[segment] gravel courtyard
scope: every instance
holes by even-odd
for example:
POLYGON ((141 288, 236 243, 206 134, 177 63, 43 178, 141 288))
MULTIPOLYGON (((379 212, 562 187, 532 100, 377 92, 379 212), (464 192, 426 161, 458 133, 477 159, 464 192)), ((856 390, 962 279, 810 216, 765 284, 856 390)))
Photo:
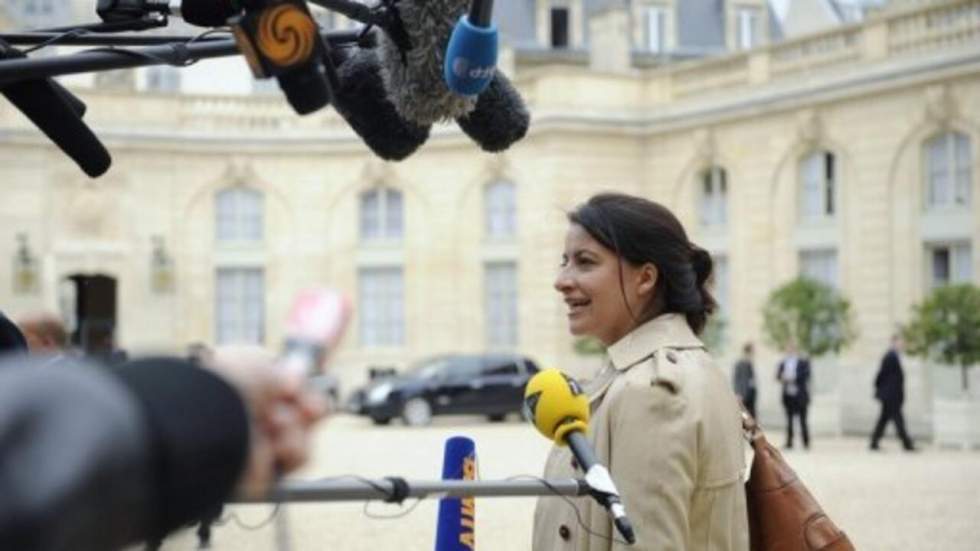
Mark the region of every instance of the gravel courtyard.
MULTIPOLYGON (((829 513, 847 531, 860 551, 974 551, 980 548, 980 453, 930 449, 913 454, 902 453, 897 441, 885 439, 883 453, 868 452, 864 438, 817 439, 811 452, 791 451, 788 459, 829 513)), ((523 474, 540 474, 549 444, 528 425, 515 421, 492 424, 477 418, 441 418, 431 427, 416 429, 396 424, 376 428, 364 419, 343 415, 331 419, 317 435, 315 462, 297 477, 307 479, 353 474, 371 478, 397 474, 411 480, 433 480, 440 476, 443 444, 447 436, 466 435, 476 440, 481 479, 501 479, 523 474)), ((427 499, 402 517, 386 519, 372 518, 403 514, 408 508, 376 503, 296 504, 286 507, 286 524, 292 551, 432 550, 437 501, 427 499)), ((485 551, 529 551, 534 498, 487 498, 476 501, 477 547, 485 551)), ((271 505, 226 507, 224 524, 214 530, 213 549, 220 551, 261 551, 278 549, 274 522, 255 528, 270 517, 271 505)), ((196 537, 189 531, 175 535, 164 544, 164 551, 196 550, 196 537)), ((775 433, 769 436, 778 443, 781 435, 775 433)))

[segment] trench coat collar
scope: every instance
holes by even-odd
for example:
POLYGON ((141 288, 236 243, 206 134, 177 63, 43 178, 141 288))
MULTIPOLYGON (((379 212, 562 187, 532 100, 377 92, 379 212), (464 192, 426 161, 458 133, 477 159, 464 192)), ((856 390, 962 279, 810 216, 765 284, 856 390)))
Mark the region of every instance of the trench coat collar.
POLYGON ((623 371, 650 357, 653 353, 662 348, 704 348, 703 344, 690 328, 684 315, 675 313, 669 313, 658 316, 635 329, 612 345, 607 350, 611 365, 618 371, 623 371))

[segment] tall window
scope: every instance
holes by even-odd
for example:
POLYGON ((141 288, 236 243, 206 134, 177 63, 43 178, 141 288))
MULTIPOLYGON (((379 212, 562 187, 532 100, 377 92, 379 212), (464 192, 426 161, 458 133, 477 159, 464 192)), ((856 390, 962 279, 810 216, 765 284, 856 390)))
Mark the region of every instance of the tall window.
POLYGON ((700 182, 701 186, 700 193, 701 200, 700 209, 702 226, 724 226, 727 222, 727 202, 728 198, 727 179, 727 173, 722 167, 714 166, 701 173, 700 182))
POLYGON ((403 202, 402 193, 396 189, 384 187, 372 189, 361 194, 360 201, 360 231, 362 240, 368 241, 375 240, 397 240, 403 237, 403 202))
POLYGON ((259 344, 264 342, 264 315, 265 311, 264 272, 261 268, 218 268, 216 276, 216 334, 218 343, 248 343, 259 344))
POLYGON ((800 167, 801 192, 800 197, 801 204, 800 211, 803 220, 814 220, 834 216, 836 209, 836 187, 837 169, 834 154, 826 151, 820 151, 811 154, 802 161, 800 167))
POLYGON ((262 193, 256 190, 240 187, 223 190, 216 195, 216 237, 218 242, 257 242, 263 240, 264 230, 264 199, 262 193))
POLYGON ((667 10, 664 6, 650 5, 642 8, 643 33, 643 43, 646 50, 653 53, 663 53, 666 49, 666 32, 667 10))
POLYGON ((515 347, 518 343, 518 316, 517 267, 515 262, 496 262, 485 264, 485 321, 487 346, 492 347, 515 347))
POLYGON ((958 207, 969 205, 973 186, 971 141, 968 136, 957 132, 946 132, 927 141, 925 145, 926 170, 925 175, 926 202, 927 208, 958 207))
POLYGON ((370 347, 399 346, 404 344, 404 293, 403 272, 401 267, 387 267, 375 268, 361 268, 359 272, 359 298, 360 342, 362 346, 370 347))
POLYGON ((837 251, 833 249, 801 251, 800 255, 800 275, 804 277, 818 281, 832 287, 838 287, 838 264, 837 251))
POLYGON ((935 288, 952 283, 967 283, 972 281, 973 266, 971 245, 969 242, 929 246, 926 251, 929 263, 929 282, 930 288, 935 288))
POLYGON ((570 11, 568 7, 564 6, 552 6, 550 13, 550 39, 552 48, 568 48, 570 44, 570 11))
POLYGON ((515 185, 510 182, 500 181, 487 186, 484 191, 485 227, 486 235, 491 238, 508 238, 516 235, 516 192, 515 185))
POLYGON ((760 42, 758 34, 760 23, 760 14, 759 9, 743 7, 736 10, 736 42, 735 47, 739 50, 746 50, 757 46, 760 42))

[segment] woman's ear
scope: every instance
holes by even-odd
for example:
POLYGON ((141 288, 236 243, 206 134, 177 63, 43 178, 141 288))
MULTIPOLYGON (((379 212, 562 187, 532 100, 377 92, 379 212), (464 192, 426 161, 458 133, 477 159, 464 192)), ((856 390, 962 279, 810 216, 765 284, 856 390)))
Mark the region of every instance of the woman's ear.
POLYGON ((654 290, 659 276, 659 272, 655 265, 651 263, 646 263, 641 266, 638 275, 637 294, 642 297, 648 296, 652 296, 654 290))

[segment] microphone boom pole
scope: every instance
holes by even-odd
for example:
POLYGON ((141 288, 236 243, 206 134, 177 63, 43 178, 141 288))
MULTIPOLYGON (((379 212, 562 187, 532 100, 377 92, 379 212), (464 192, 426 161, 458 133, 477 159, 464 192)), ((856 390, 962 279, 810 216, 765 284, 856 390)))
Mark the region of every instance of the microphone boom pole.
MULTIPOLYGON (((0 84, 73 74, 169 64, 183 65, 190 61, 239 55, 240 51, 235 41, 231 38, 209 40, 190 43, 181 43, 153 46, 131 50, 101 50, 85 51, 59 57, 10 59, 0 61, 0 84)), ((356 42, 359 33, 355 31, 332 31, 320 34, 332 45, 356 42)))
POLYGON ((584 496, 590 493, 590 487, 584 480, 574 479, 484 481, 462 480, 411 481, 395 478, 371 480, 346 479, 340 480, 314 481, 286 481, 277 486, 265 498, 251 499, 235 497, 228 502, 235 503, 325 502, 381 500, 391 502, 400 502, 406 498, 451 497, 528 497, 555 496, 584 496))

